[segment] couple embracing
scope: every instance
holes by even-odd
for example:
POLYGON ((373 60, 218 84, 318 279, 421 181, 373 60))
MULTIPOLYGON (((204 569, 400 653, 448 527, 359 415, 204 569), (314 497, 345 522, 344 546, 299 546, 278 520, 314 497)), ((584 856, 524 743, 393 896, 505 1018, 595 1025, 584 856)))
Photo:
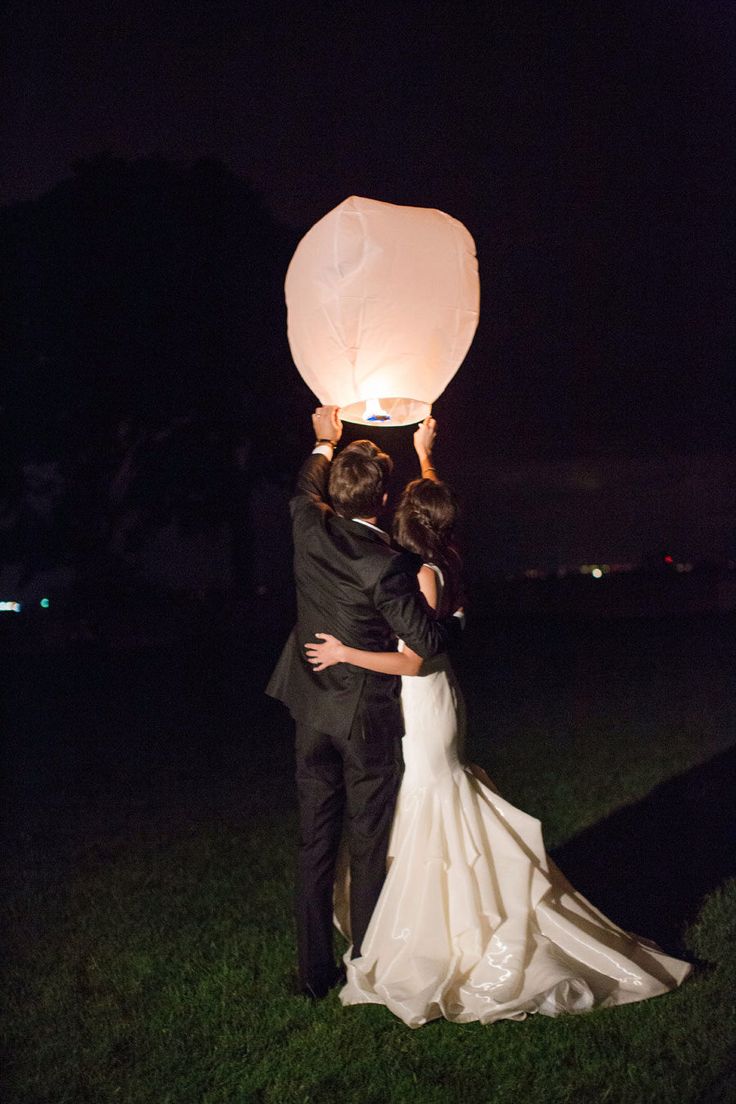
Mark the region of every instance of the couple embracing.
POLYGON ((422 475, 404 490, 394 518, 395 543, 377 524, 386 506, 391 458, 370 441, 356 441, 336 453, 342 430, 337 407, 319 407, 312 416, 316 443, 300 472, 291 505, 298 620, 266 690, 287 705, 296 723, 296 765, 300 839, 296 912, 300 991, 316 1000, 340 983, 342 1004, 381 1003, 413 1028, 439 1017, 459 1022, 522 1019, 529 1013, 556 1015, 641 1000, 674 989, 689 974, 690 965, 663 953, 656 945, 618 928, 571 886, 545 853, 540 823, 502 798, 484 772, 461 763, 463 701, 447 653, 461 632, 459 560, 453 546, 454 498, 432 464, 436 423, 429 417, 413 435, 422 475), (335 962, 332 924, 337 924, 351 942, 341 968, 335 962), (348 870, 338 862, 343 841, 348 870))

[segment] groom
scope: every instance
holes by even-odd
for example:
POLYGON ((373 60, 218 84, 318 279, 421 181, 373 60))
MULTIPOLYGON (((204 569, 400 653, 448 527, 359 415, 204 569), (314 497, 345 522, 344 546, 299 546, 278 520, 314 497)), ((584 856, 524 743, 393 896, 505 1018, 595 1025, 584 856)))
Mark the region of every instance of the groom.
POLYGON ((317 673, 306 660, 303 644, 325 629, 350 646, 373 651, 395 650, 397 636, 424 659, 444 650, 461 629, 456 617, 434 620, 417 588, 418 556, 396 550, 376 522, 386 503, 392 460, 370 441, 355 441, 332 458, 343 431, 336 407, 318 407, 312 417, 316 446, 301 468, 291 503, 298 619, 265 692, 286 704, 296 722, 296 769, 300 833, 297 896, 297 924, 300 992, 315 998, 323 997, 343 976, 335 965, 332 936, 332 896, 337 854, 345 820, 351 874, 350 913, 353 957, 360 956, 361 944, 384 880, 387 847, 401 773, 401 738, 404 733, 398 677, 373 673, 340 663, 317 673))

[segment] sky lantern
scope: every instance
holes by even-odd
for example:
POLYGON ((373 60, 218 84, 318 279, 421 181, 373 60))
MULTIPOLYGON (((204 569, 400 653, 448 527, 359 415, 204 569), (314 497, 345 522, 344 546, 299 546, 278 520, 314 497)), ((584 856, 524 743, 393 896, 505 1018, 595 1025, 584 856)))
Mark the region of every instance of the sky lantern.
POLYGON ((322 404, 340 406, 342 420, 368 425, 403 426, 422 420, 458 370, 474 337, 479 315, 479 280, 474 241, 463 224, 440 210, 396 205, 353 195, 317 222, 300 241, 288 268, 285 285, 289 342, 297 369, 322 404))

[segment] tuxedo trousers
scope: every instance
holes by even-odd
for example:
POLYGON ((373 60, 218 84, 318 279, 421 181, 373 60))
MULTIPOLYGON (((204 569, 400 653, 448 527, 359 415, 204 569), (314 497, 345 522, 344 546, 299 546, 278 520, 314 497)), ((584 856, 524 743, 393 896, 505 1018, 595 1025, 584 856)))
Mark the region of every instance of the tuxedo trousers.
POLYGON ((373 730, 368 737, 359 716, 346 736, 334 736, 296 722, 296 778, 298 798, 300 842, 298 864, 296 910, 300 985, 323 993, 337 978, 333 944, 333 892, 337 857, 344 830, 349 857, 351 882, 350 915, 353 957, 360 956, 361 943, 385 879, 387 849, 403 767, 400 734, 373 730))

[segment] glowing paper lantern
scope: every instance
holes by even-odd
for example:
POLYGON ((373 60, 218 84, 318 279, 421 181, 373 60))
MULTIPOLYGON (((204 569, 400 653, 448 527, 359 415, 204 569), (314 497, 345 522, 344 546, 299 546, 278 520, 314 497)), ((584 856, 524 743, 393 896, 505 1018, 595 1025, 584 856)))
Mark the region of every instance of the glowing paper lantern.
POLYGON ((320 220, 301 240, 290 263, 285 282, 289 342, 297 369, 323 405, 339 405, 342 419, 361 424, 407 425, 422 420, 455 374, 473 339, 479 317, 479 283, 474 241, 462 224, 440 210, 396 205, 352 196, 320 220))

